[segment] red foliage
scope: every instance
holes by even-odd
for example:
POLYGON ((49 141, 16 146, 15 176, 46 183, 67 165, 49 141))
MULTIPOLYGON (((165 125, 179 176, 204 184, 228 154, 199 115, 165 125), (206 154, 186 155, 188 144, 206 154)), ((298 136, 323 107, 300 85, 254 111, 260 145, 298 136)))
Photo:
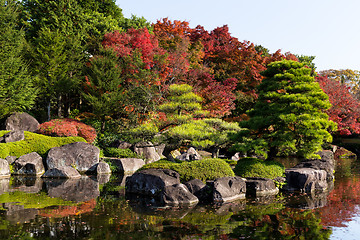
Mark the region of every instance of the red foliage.
POLYGON ((360 102, 349 92, 349 88, 345 85, 340 83, 325 76, 318 76, 316 78, 324 92, 329 96, 329 99, 332 105, 332 107, 328 110, 326 112, 329 116, 330 119, 338 124, 337 134, 342 135, 360 134, 360 121, 359 123, 360 116, 360 102))
POLYGON ((53 217, 58 218, 83 214, 89 212, 93 211, 93 210, 96 206, 96 198, 91 200, 83 203, 79 205, 73 206, 59 206, 55 209, 51 208, 52 209, 45 209, 39 210, 39 215, 45 217, 53 217))
POLYGON ((84 138, 87 142, 92 143, 93 143, 96 138, 96 132, 94 128, 79 121, 72 119, 64 118, 66 119, 54 119, 48 122, 42 123, 39 128, 38 133, 50 136, 64 137, 75 136, 79 136, 84 138))

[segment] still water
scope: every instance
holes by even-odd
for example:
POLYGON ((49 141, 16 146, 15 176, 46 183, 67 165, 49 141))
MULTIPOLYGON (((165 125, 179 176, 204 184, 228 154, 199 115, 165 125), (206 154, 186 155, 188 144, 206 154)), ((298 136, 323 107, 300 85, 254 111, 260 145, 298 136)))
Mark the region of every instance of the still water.
POLYGON ((174 209, 156 208, 142 201, 126 200, 124 192, 124 176, 116 176, 97 178, 84 177, 78 180, 56 181, 44 180, 37 178, 13 178, 0 180, 0 239, 146 239, 360 239, 360 170, 358 161, 351 159, 341 159, 338 163, 333 190, 329 193, 324 194, 302 195, 295 194, 287 195, 283 194, 273 197, 243 200, 219 206, 196 206, 192 208, 174 209))

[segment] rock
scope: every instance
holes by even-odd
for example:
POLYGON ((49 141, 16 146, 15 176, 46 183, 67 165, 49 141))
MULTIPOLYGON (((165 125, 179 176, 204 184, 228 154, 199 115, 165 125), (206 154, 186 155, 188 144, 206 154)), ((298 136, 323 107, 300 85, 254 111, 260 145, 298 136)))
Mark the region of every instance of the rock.
POLYGON ((273 180, 266 178, 258 178, 255 177, 251 178, 246 178, 246 195, 257 197, 261 196, 274 195, 278 194, 279 190, 275 185, 273 180))
POLYGON ((5 129, 8 130, 16 130, 25 131, 36 132, 39 128, 39 123, 35 118, 30 115, 26 113, 14 113, 6 119, 5 124, 5 129))
POLYGON ((43 163, 42 157, 37 153, 33 152, 19 157, 13 164, 15 169, 14 174, 25 175, 41 175, 45 173, 45 169, 43 163))
POLYGON ((168 160, 173 161, 176 159, 177 159, 177 157, 181 155, 180 151, 176 150, 172 150, 174 151, 171 151, 168 157, 168 160))
POLYGON ((326 178, 329 181, 333 180, 334 178, 335 161, 333 152, 329 150, 324 150, 317 153, 320 155, 321 159, 317 159, 304 161, 296 165, 294 168, 310 168, 318 170, 325 170, 327 174, 326 178))
POLYGON ((0 179, 5 178, 9 178, 11 174, 10 171, 10 169, 8 161, 4 159, 0 159, 0 179))
POLYGON ((198 198, 201 203, 208 203, 212 201, 212 192, 209 186, 203 183, 201 180, 197 179, 193 179, 185 183, 186 186, 190 192, 198 198))
POLYGON ((75 169, 73 167, 65 166, 63 167, 53 168, 46 171, 45 174, 42 175, 43 178, 80 178, 81 176, 79 172, 75 169))
POLYGON ((202 158, 199 153, 197 153, 195 149, 192 147, 190 147, 187 151, 186 153, 181 154, 181 155, 176 157, 176 159, 178 159, 182 161, 186 161, 201 160, 202 158))
POLYGON ((15 192, 19 191, 27 193, 37 193, 41 191, 42 190, 43 182, 41 178, 37 176, 33 175, 16 175, 18 176, 13 176, 11 179, 11 185, 9 191, 10 192, 15 192))
POLYGON ((9 156, 4 159, 7 160, 9 164, 12 164, 16 161, 17 157, 15 156, 9 156))
POLYGON ((192 194, 184 184, 176 184, 174 185, 165 187, 163 192, 162 193, 162 199, 165 205, 173 206, 184 205, 189 205, 189 206, 197 204, 199 201, 197 197, 192 194))
POLYGON ((234 154, 235 155, 231 157, 231 160, 233 160, 237 161, 244 157, 246 157, 246 154, 245 154, 238 152, 234 154))
POLYGON ((337 146, 334 147, 335 151, 334 152, 335 158, 339 159, 344 158, 351 158, 356 159, 357 157, 358 156, 354 153, 342 147, 335 147, 337 146))
POLYGON ((328 185, 326 179, 327 174, 325 170, 318 170, 310 168, 291 168, 285 170, 285 172, 287 183, 283 189, 286 191, 295 192, 299 191, 300 192, 309 193, 316 190, 319 191, 324 191, 328 189, 328 185))
POLYGON ((327 192, 323 192, 317 193, 314 191, 308 194, 294 194, 290 196, 289 195, 289 199, 286 204, 286 205, 291 208, 308 209, 315 209, 319 208, 324 207, 326 206, 328 202, 327 200, 329 193, 327 192))
POLYGON ((135 173, 131 176, 126 178, 126 183, 125 185, 126 193, 131 193, 150 196, 160 196, 164 190, 166 186, 171 186, 176 184, 180 184, 179 174, 173 170, 165 169, 146 169, 135 173))
POLYGON ((134 152, 138 154, 139 156, 143 156, 145 158, 146 162, 147 163, 151 163, 157 161, 161 159, 160 155, 156 152, 156 150, 154 146, 151 142, 141 142, 134 145, 134 152))
POLYGON ((125 174, 130 174, 135 172, 143 166, 145 165, 145 164, 144 160, 135 158, 123 158, 119 159, 113 158, 108 159, 108 160, 111 164, 112 165, 116 167, 115 172, 125 174))
POLYGON ((212 193, 213 201, 216 203, 223 203, 245 198, 246 190, 246 184, 244 180, 242 178, 238 177, 221 177, 223 178, 219 178, 212 182, 207 182, 208 185, 213 188, 212 193))
POLYGON ((14 130, 5 134, 1 137, 0 138, 0 143, 5 143, 21 141, 25 139, 24 131, 18 130, 14 130))
POLYGON ((111 145, 111 147, 122 149, 128 149, 132 147, 132 144, 129 143, 124 141, 118 140, 114 141, 111 145))
POLYGON ((103 161, 102 161, 98 163, 96 169, 96 171, 97 175, 110 174, 111 174, 111 170, 109 164, 103 161))
POLYGON ((46 160, 47 168, 49 169, 63 167, 67 166, 69 167, 73 167, 80 172, 85 172, 91 169, 95 165, 99 162, 99 158, 100 150, 99 148, 88 143, 82 142, 75 142, 59 147, 52 148, 49 152, 46 160))
POLYGON ((75 178, 67 179, 44 179, 47 191, 49 196, 63 199, 67 201, 83 202, 91 200, 97 198, 100 194, 99 187, 99 183, 86 176, 81 176, 81 178, 73 179, 75 178))
POLYGON ((161 158, 165 158, 163 154, 164 151, 166 146, 165 144, 162 144, 154 146, 155 148, 155 150, 161 158))
POLYGON ((0 178, 0 195, 1 195, 9 191, 10 182, 10 178, 0 178))

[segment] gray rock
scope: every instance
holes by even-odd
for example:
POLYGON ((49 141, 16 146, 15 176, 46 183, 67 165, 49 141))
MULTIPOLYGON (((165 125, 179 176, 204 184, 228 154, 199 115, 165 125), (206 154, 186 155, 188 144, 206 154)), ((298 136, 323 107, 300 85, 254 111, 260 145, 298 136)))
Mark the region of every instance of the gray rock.
POLYGON ((0 179, 5 178, 9 178, 11 174, 9 165, 8 161, 4 159, 0 159, 0 179))
POLYGON ((275 185, 273 180, 266 178, 257 178, 253 177, 255 178, 246 178, 246 194, 250 196, 258 197, 261 196, 274 195, 278 194, 279 190, 275 185))
POLYGON ((327 178, 327 174, 325 170, 318 170, 310 168, 292 168, 284 170, 285 172, 287 183, 283 189, 287 191, 294 192, 300 192, 309 193, 313 191, 325 191, 328 189, 327 178))
POLYGON ((134 145, 134 152, 141 156, 143 156, 147 163, 151 163, 157 161, 161 159, 160 155, 156 152, 156 150, 154 146, 151 142, 141 142, 134 145))
POLYGON ((5 124, 5 129, 8 130, 16 130, 25 131, 36 132, 39 128, 39 123, 35 118, 30 115, 26 113, 14 113, 6 119, 5 124))
POLYGON ((197 151, 192 147, 190 147, 187 151, 186 153, 181 154, 181 155, 176 157, 176 159, 178 159, 182 161, 186 161, 201 160, 202 158, 198 152, 197 154, 197 151))
POLYGON ((13 176, 11 179, 11 185, 9 189, 9 192, 15 192, 19 191, 27 193, 37 193, 41 191, 42 190, 43 182, 41 178, 37 176, 32 175, 16 175, 18 176, 13 176))
POLYGON ((176 184, 174 185, 165 187, 163 192, 162 193, 162 199, 165 205, 173 206, 186 205, 190 206, 193 205, 197 204, 199 201, 197 197, 192 194, 184 184, 176 184))
POLYGON ((114 141, 111 145, 111 147, 122 149, 128 149, 132 147, 132 144, 129 143, 124 141, 118 140, 114 141))
POLYGON ((197 197, 201 203, 208 203, 212 201, 212 190, 208 185, 204 184, 201 180, 197 179, 193 179, 185 183, 189 191, 197 197))
POLYGON ((103 161, 101 161, 97 164, 96 171, 97 175, 107 174, 111 174, 111 170, 109 164, 103 161))
POLYGON ((212 182, 207 182, 208 185, 213 188, 212 192, 213 202, 218 203, 223 203, 233 201, 239 199, 244 199, 246 195, 246 184, 244 180, 240 177, 221 177, 223 178, 219 178, 212 182))
POLYGON ((165 158, 163 154, 164 151, 166 146, 165 144, 159 144, 161 145, 157 145, 153 146, 155 147, 155 150, 161 158, 165 158))
POLYGON ((16 161, 17 157, 15 156, 8 156, 4 159, 7 160, 9 164, 12 164, 16 161))
POLYGON ((81 178, 73 179, 75 178, 67 179, 44 179, 47 191, 49 196, 63 199, 67 201, 82 202, 91 200, 98 197, 100 195, 99 186, 98 182, 86 176, 82 176, 81 178))
POLYGON ((125 185, 126 193, 131 193, 140 195, 151 196, 160 196, 164 190, 166 186, 171 186, 176 184, 180 184, 179 174, 173 170, 165 169, 146 169, 135 173, 131 176, 127 177, 125 185))
POLYGON ((81 176, 79 172, 75 169, 72 167, 65 166, 63 167, 53 168, 46 171, 45 174, 42 175, 43 178, 80 178, 81 176))
POLYGON ((45 173, 45 169, 43 163, 42 157, 37 153, 33 152, 19 157, 13 164, 15 169, 14 174, 25 175, 41 175, 45 173))
POLYGON ((10 182, 10 178, 0 178, 0 195, 1 195, 9 191, 10 182))
POLYGON ((47 168, 49 169, 63 167, 67 166, 69 167, 73 167, 80 172, 84 172, 88 171, 95 165, 99 162, 99 158, 100 150, 99 148, 88 143, 82 142, 77 142, 69 144, 59 147, 52 148, 49 152, 46 160, 47 168))
POLYGON ((0 141, 1 143, 5 143, 21 141, 25 139, 24 131, 18 130, 14 130, 4 134, 1 138, 0 136, 0 141))
POLYGON ((112 158, 107 160, 109 161, 109 162, 116 167, 115 173, 116 172, 124 174, 130 174, 135 172, 143 166, 145 165, 145 164, 144 160, 135 158, 122 158, 120 159, 112 158))

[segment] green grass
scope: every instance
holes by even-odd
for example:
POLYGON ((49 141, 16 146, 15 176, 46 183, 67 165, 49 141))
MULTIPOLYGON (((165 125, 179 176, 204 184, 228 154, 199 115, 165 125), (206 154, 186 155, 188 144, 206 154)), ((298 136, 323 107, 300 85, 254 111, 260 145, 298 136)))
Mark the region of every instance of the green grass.
MULTIPOLYGON (((52 137, 34 133, 25 131, 25 139, 21 141, 8 143, 0 143, 0 158, 5 158, 8 156, 14 156, 19 157, 26 154, 33 152, 37 152, 39 154, 43 157, 45 157, 50 149, 54 147, 59 147, 70 143, 77 142, 87 142, 81 137, 52 137)), ((0 138, 1 136, 10 131, 0 131, 0 138)))
POLYGON ((141 158, 136 153, 129 149, 110 148, 109 148, 105 148, 104 151, 104 156, 108 157, 123 158, 141 158))
POLYGON ((199 179, 204 182, 207 180, 213 180, 217 178, 228 176, 235 176, 230 166, 224 161, 220 159, 203 159, 205 160, 191 161, 192 162, 175 163, 164 160, 159 161, 145 165, 140 170, 153 168, 166 169, 171 169, 179 173, 181 182, 186 182, 193 179, 199 179))
POLYGON ((240 160, 239 160, 236 166, 235 167, 234 171, 237 176, 240 176, 245 178, 248 177, 260 177, 273 179, 277 177, 281 177, 283 176, 285 172, 285 168, 284 167, 281 163, 274 161, 270 161, 253 158, 245 158, 240 160))

